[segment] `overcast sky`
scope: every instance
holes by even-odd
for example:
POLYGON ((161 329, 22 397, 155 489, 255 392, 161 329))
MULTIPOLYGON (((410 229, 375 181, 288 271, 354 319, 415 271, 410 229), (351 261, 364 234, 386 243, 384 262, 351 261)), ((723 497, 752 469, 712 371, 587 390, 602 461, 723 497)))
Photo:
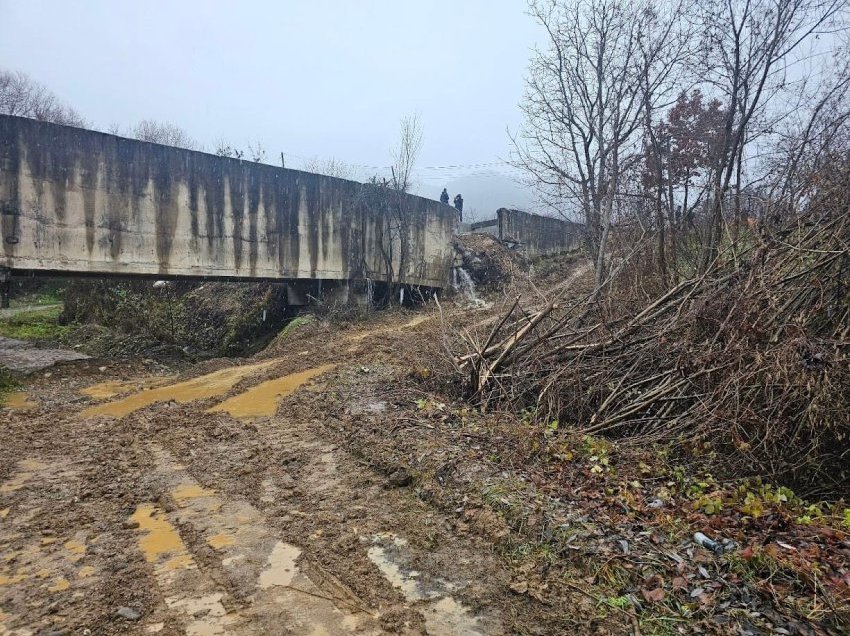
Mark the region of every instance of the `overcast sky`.
POLYGON ((421 191, 436 198, 443 184, 491 170, 510 174, 496 162, 509 156, 510 145, 505 128, 517 128, 524 72, 539 29, 525 13, 525 0, 347 0, 249 1, 149 0, 129 2, 113 0, 0 0, 0 66, 25 72, 45 84, 102 130, 115 123, 123 128, 144 118, 174 122, 210 149, 220 138, 239 146, 261 140, 272 163, 282 150, 293 168, 304 157, 335 157, 354 164, 386 166, 402 116, 418 113, 424 128, 424 144, 419 163, 421 191), (470 166, 437 171, 431 166, 470 166))

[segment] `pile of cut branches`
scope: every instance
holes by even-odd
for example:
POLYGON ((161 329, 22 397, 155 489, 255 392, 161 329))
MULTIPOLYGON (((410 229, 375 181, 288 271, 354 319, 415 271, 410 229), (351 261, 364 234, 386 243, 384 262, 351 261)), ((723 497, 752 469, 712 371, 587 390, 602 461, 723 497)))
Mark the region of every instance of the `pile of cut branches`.
POLYGON ((453 357, 467 396, 482 406, 531 410, 539 417, 586 433, 619 437, 625 442, 676 441, 703 455, 727 462, 739 473, 794 479, 799 484, 845 495, 850 483, 850 187, 845 173, 839 186, 810 199, 807 209, 779 228, 763 228, 748 238, 748 248, 724 253, 704 275, 683 281, 638 310, 624 302, 617 308, 616 294, 601 302, 599 294, 568 302, 557 296, 541 308, 523 308, 519 298, 486 330, 464 336, 453 357))

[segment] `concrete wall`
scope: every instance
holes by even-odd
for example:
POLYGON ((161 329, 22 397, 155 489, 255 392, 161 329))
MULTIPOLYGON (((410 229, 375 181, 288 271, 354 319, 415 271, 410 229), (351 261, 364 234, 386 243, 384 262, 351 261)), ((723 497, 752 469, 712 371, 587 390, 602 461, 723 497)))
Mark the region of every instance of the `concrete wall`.
POLYGON ((360 183, 128 139, 102 133, 2 115, 0 123, 0 266, 16 270, 199 277, 342 280, 387 279, 384 255, 391 244, 397 281, 441 288, 448 279, 453 256, 452 236, 457 219, 454 209, 420 197, 406 196, 410 222, 401 237, 389 229, 392 225, 381 212, 364 204, 360 183), (403 272, 398 272, 402 241, 408 246, 409 258, 403 272))
POLYGON ((470 231, 476 233, 486 233, 499 237, 499 223, 498 218, 477 222, 470 224, 470 231))
POLYGON ((502 208, 497 211, 500 240, 519 243, 519 249, 527 256, 532 257, 569 251, 580 246, 581 236, 583 225, 555 218, 546 217, 516 210, 502 208))

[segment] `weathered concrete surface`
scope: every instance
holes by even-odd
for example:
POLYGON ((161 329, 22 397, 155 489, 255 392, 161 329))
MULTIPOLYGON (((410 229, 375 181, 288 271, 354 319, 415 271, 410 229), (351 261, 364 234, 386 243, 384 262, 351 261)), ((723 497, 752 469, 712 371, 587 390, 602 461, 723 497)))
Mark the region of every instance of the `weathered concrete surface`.
POLYGON ((484 233, 499 237, 499 222, 498 218, 494 218, 488 220, 476 222, 470 225, 470 231, 476 233, 484 233))
POLYGON ((435 201, 408 195, 404 200, 410 221, 401 231, 382 211, 364 205, 360 183, 128 139, 108 134, 2 115, 0 124, 0 269, 101 274, 276 279, 375 280, 441 287, 448 281, 452 260, 452 236, 457 219, 454 210, 435 201), (387 260, 391 260, 393 276, 387 276, 387 260), (399 254, 408 254, 402 265, 399 254))
POLYGON ((71 350, 55 349, 46 349, 36 348, 32 343, 0 336, 0 368, 4 368, 14 372, 29 373, 49 367, 59 362, 87 359, 89 356, 71 350))
POLYGON ((575 223, 555 218, 542 216, 516 210, 502 208, 497 211, 499 238, 504 241, 519 243, 519 248, 527 256, 531 257, 568 251, 576 248, 580 245, 582 225, 575 223))

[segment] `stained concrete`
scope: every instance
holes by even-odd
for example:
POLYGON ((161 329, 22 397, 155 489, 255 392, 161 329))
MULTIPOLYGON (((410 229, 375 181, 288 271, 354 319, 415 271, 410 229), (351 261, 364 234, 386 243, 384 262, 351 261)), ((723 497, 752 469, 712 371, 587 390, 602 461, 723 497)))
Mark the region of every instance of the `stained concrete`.
POLYGON ((542 216, 512 209, 502 208, 497 211, 498 231, 499 238, 508 242, 517 243, 520 250, 528 257, 532 257, 563 252, 578 248, 582 237, 583 225, 555 218, 542 216))
POLYGON ((108 134, 0 114, 0 270, 170 277, 213 277, 239 279, 305 280, 374 280, 442 288, 448 280, 453 257, 451 239, 457 220, 454 210, 435 201, 409 195, 402 198, 409 221, 400 233, 395 223, 363 193, 365 186, 351 181, 139 141, 108 134), (392 275, 387 274, 386 254, 392 254, 392 275))

